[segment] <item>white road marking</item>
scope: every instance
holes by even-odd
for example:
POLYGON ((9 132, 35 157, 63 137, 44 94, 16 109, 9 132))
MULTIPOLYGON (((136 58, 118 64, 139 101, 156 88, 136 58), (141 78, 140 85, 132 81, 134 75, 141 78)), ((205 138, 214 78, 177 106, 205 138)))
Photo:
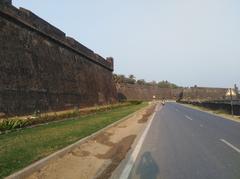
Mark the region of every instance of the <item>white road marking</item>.
POLYGON ((239 149, 230 143, 223 139, 220 139, 220 141, 221 141, 233 149, 239 153, 240 153, 240 149, 239 149))
MULTIPOLYGON (((126 179, 128 178, 133 167, 137 157, 139 153, 143 143, 146 137, 151 125, 154 118, 156 114, 156 111, 155 111, 150 120, 142 135, 139 140, 128 161, 127 162, 127 163, 120 177, 120 179, 126 179)), ((157 107, 156 109, 158 109, 157 107)))
POLYGON ((186 115, 185 116, 186 118, 192 121, 193 119, 190 117, 186 115))

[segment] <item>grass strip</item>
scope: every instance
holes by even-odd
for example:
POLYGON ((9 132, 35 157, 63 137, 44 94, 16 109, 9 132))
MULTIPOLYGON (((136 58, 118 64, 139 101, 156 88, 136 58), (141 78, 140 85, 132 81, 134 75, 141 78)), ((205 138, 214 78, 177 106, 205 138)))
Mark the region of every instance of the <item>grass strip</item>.
POLYGON ((52 123, 37 127, 33 128, 27 128, 23 130, 14 132, 0 136, 0 178, 6 177, 12 173, 17 171, 27 166, 36 161, 49 155, 54 152, 71 144, 101 129, 112 123, 117 121, 130 114, 147 105, 147 103, 142 103, 142 104, 119 107, 108 111, 97 112, 97 113, 90 115, 82 116, 74 119, 63 121, 56 123, 52 123))
MULTIPOLYGON (((77 108, 61 111, 43 113, 35 114, 27 116, 23 116, 17 117, 19 116, 8 118, 1 118, 0 121, 0 134, 3 134, 11 132, 18 130, 22 128, 27 128, 25 127, 40 125, 46 123, 63 120, 71 118, 76 118, 82 115, 91 114, 96 112, 105 111, 111 109, 117 108, 130 105, 133 104, 137 104, 133 101, 134 102, 128 102, 114 104, 84 108, 79 109, 77 108)), ((138 100, 139 104, 142 102, 138 100)))

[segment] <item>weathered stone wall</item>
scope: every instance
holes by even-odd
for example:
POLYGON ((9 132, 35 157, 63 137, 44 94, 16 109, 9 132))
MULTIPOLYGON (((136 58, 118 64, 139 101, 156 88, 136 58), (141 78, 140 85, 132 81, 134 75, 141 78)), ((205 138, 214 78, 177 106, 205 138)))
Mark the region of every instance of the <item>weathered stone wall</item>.
POLYGON ((186 101, 198 101, 215 100, 221 100, 225 98, 225 93, 226 95, 227 89, 225 88, 211 88, 197 87, 194 87, 190 88, 186 88, 183 90, 183 94, 182 99, 186 101))
POLYGON ((126 84, 122 83, 120 84, 116 84, 118 95, 118 99, 121 100, 152 100, 154 95, 156 98, 157 99, 174 99, 174 100, 178 99, 180 92, 181 94, 182 89, 175 89, 165 88, 161 88, 154 86, 141 85, 133 84, 126 84))
POLYGON ((156 86, 151 86, 132 84, 126 84, 122 83, 120 84, 116 84, 117 87, 118 97, 119 100, 152 100, 154 95, 157 99, 170 99, 177 100, 181 98, 181 100, 188 101, 186 100, 192 101, 217 100, 224 99, 227 89, 223 88, 204 88, 200 87, 194 88, 180 88, 176 89, 164 88, 160 88, 156 86))
POLYGON ((31 12, 22 8, 18 9, 12 6, 9 0, 0 2, 0 113, 4 113, 8 115, 24 114, 31 113, 38 110, 42 111, 55 110, 77 106, 90 106, 96 104, 104 104, 116 101, 116 89, 112 81, 113 62, 111 58, 106 60, 89 49, 79 43, 72 38, 68 37, 61 31, 35 15, 31 12))

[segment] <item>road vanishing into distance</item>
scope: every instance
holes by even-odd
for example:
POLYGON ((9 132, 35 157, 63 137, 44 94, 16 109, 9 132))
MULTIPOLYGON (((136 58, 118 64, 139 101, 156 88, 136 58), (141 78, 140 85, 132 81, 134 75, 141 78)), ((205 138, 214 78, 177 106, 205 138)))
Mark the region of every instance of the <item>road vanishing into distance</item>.
POLYGON ((167 104, 157 111, 151 123, 148 131, 141 147, 134 163, 127 166, 129 173, 122 174, 122 178, 158 179, 240 179, 240 123, 229 120, 196 110, 184 106, 176 103, 165 103, 167 104))

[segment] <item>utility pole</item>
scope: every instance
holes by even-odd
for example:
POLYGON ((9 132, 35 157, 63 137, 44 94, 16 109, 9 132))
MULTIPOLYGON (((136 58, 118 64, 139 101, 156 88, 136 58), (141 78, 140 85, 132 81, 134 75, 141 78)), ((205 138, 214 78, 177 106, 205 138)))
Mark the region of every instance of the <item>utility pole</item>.
POLYGON ((230 97, 230 102, 231 100, 230 104, 231 102, 231 114, 234 115, 234 109, 233 100, 233 96, 236 96, 236 92, 231 88, 230 87, 226 93, 226 96, 230 97))
POLYGON ((233 106, 233 99, 232 88, 230 88, 230 92, 231 106, 231 111, 232 117, 234 115, 233 106))
POLYGON ((234 88, 236 95, 238 101, 240 98, 239 91, 239 89, 236 83, 234 86, 234 88))

